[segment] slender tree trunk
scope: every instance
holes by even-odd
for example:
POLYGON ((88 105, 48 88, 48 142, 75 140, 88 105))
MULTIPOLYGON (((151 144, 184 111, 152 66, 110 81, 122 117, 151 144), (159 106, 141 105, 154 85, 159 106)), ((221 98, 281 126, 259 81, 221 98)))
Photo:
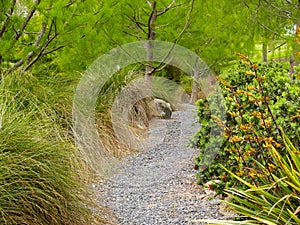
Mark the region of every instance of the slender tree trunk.
POLYGON ((292 53, 290 57, 290 61, 289 72, 290 76, 295 73, 297 72, 294 70, 294 66, 297 66, 298 64, 295 59, 294 55, 294 53, 295 55, 294 50, 292 50, 292 53))
POLYGON ((153 42, 150 41, 155 40, 155 25, 157 17, 156 1, 153 1, 151 4, 152 10, 151 14, 148 20, 148 29, 147 40, 149 40, 146 44, 146 55, 149 65, 146 66, 145 71, 145 80, 151 82, 152 78, 153 64, 153 42))
POLYGON ((268 62, 268 55, 267 57, 268 49, 268 45, 266 40, 264 40, 262 46, 262 61, 264 62, 268 62))
MULTIPOLYGON (((300 57, 299 56, 295 57, 296 54, 300 52, 299 47, 299 42, 295 43, 292 49, 292 53, 290 57, 290 68, 289 70, 290 76, 295 73, 297 72, 294 70, 294 66, 300 65, 299 64, 298 59, 296 59, 300 57)), ((298 20, 296 26, 295 38, 300 36, 300 0, 298 2, 298 20)))
POLYGON ((152 80, 153 63, 154 58, 153 57, 153 47, 154 47, 152 42, 150 41, 149 40, 146 44, 146 53, 147 61, 148 65, 146 65, 145 72, 145 80, 151 82, 152 80))
POLYGON ((190 100, 190 104, 195 104, 198 99, 199 87, 199 71, 198 64, 199 58, 197 57, 196 56, 194 65, 193 70, 193 83, 191 96, 190 100))

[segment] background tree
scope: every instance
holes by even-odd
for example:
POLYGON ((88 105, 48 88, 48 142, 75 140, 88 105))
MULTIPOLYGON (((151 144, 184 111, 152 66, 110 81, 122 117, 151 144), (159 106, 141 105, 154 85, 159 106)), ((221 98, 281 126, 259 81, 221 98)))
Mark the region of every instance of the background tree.
MULTIPOLYGON (((190 17, 191 11, 193 7, 194 1, 189 1, 185 2, 181 1, 159 1, 161 2, 153 1, 137 1, 134 3, 128 3, 128 1, 119 2, 119 6, 126 9, 125 12, 125 22, 126 24, 123 29, 123 32, 129 36, 131 36, 138 40, 150 40, 145 46, 147 54, 147 60, 150 64, 145 67, 145 78, 150 80, 153 73, 158 69, 153 64, 153 55, 152 50, 153 48, 151 40, 161 40, 173 42, 177 42, 189 25, 189 22, 177 20, 179 10, 183 18, 190 17)), ((107 34, 111 37, 111 32, 107 34)), ((114 39, 118 43, 118 39, 114 39)))
POLYGON ((1 25, 0 30, 0 42, 1 54, 0 56, 1 68, 7 72, 11 72, 21 67, 23 72, 31 68, 37 62, 41 59, 47 57, 51 54, 53 56, 55 52, 73 44, 84 37, 99 21, 97 14, 101 7, 95 0, 88 3, 80 1, 71 1, 66 3, 65 1, 44 1, 40 0, 30 1, 22 1, 12 0, 10 1, 0 1, 0 7, 2 12, 0 16, 1 25), (88 19, 89 23, 85 20, 88 19))

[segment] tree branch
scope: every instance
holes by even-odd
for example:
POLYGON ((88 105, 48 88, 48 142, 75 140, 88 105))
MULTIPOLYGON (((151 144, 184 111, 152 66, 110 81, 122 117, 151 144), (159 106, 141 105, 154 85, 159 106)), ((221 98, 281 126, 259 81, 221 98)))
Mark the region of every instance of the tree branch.
POLYGON ((178 41, 179 41, 186 30, 190 25, 191 15, 194 8, 194 4, 195 0, 191 0, 191 6, 187 16, 185 25, 182 30, 178 36, 174 41, 172 46, 169 51, 163 59, 158 66, 154 67, 150 74, 153 74, 155 72, 165 64, 165 62, 172 52, 176 45, 178 41))
POLYGON ((277 49, 278 49, 287 44, 286 42, 283 43, 277 46, 272 50, 267 51, 269 52, 269 53, 277 49))
POLYGON ((166 66, 170 64, 170 62, 175 58, 173 56, 169 58, 171 59, 167 60, 169 61, 167 62, 159 68, 155 71, 158 72, 159 72, 163 70, 166 66))
POLYGON ((283 38, 284 39, 286 38, 284 37, 279 33, 273 30, 264 24, 262 23, 258 20, 257 19, 257 23, 265 29, 271 32, 279 37, 283 38))
POLYGON ((66 3, 65 7, 67 7, 67 8, 74 4, 76 1, 75 0, 71 0, 73 1, 68 1, 70 2, 66 3))
POLYGON ((20 60, 14 64, 11 68, 6 71, 5 73, 8 74, 12 72, 24 64, 24 60, 22 59, 20 60))
POLYGON ((122 31, 126 34, 132 36, 138 39, 139 40, 143 39, 139 36, 135 34, 130 33, 126 31, 122 31))
POLYGON ((167 23, 169 24, 165 24, 158 26, 156 26, 156 28, 157 30, 161 28, 169 26, 171 24, 167 23))
MULTIPOLYGON (((35 47, 39 47, 38 46, 45 32, 47 27, 47 23, 43 23, 40 31, 39 34, 33 44, 35 47)), ((32 51, 28 53, 27 60, 28 62, 32 60, 32 57, 36 54, 34 53, 36 52, 32 51)))
MULTIPOLYGON (((22 71, 22 72, 26 71, 35 63, 42 57, 45 55, 45 51, 49 45, 58 35, 56 28, 56 25, 54 20, 52 20, 50 27, 48 32, 47 39, 43 44, 39 53, 34 59, 30 60, 31 59, 33 55, 32 54, 31 58, 28 58, 28 62, 26 66, 22 71), (51 36, 52 31, 54 28, 54 34, 51 36)), ((39 37, 44 35, 45 31, 43 26, 41 30, 41 35, 40 34, 37 39, 39 42, 41 39, 41 37, 39 37)), ((49 54, 48 52, 47 54, 49 54)))
MULTIPOLYGON (((122 50, 131 58, 135 61, 137 62, 140 60, 138 60, 131 54, 124 49, 121 44, 114 40, 104 28, 105 35, 106 34, 110 40, 118 46, 119 46, 121 50, 122 50)), ((138 63, 142 65, 142 66, 146 66, 147 65, 141 62, 138 63)))
POLYGON ((282 8, 277 6, 272 3, 273 1, 271 2, 267 0, 264 0, 264 1, 267 5, 272 7, 278 11, 278 16, 280 16, 286 18, 291 18, 291 12, 283 9, 282 8), (282 16, 282 14, 286 15, 287 16, 282 16))
MULTIPOLYGON (((31 68, 33 64, 37 62, 38 60, 44 56, 60 49, 64 47, 65 46, 59 46, 54 48, 47 51, 46 50, 49 46, 49 45, 58 35, 56 27, 55 22, 56 21, 52 20, 47 36, 47 38, 44 43, 40 46, 40 40, 41 42, 43 36, 46 32, 47 24, 45 23, 43 24, 38 36, 34 42, 34 46, 40 48, 36 51, 39 51, 37 55, 34 51, 29 52, 27 56, 27 65, 22 69, 21 74, 31 68), (54 34, 51 33, 55 32, 54 33, 54 34)), ((10 73, 20 67, 25 63, 25 59, 22 59, 15 63, 13 67, 8 70, 7 73, 10 73)))
POLYGON ((146 1, 149 6, 152 7, 152 3, 151 2, 147 0, 148 1, 146 1))
POLYGON ((48 52, 44 52, 43 56, 47 55, 48 54, 52 53, 59 50, 60 49, 64 48, 66 46, 62 45, 57 47, 56 47, 47 51, 48 52))
POLYGON ((34 7, 31 9, 22 25, 20 31, 18 31, 14 37, 14 41, 15 40, 17 41, 23 33, 26 27, 33 16, 36 10, 36 6, 38 6, 40 4, 41 0, 36 0, 34 7))
POLYGON ((9 8, 7 15, 6 13, 6 18, 4 22, 3 23, 2 27, 0 31, 0 38, 2 37, 6 29, 6 27, 13 13, 16 2, 16 0, 13 0, 12 3, 12 5, 10 9, 9 8))
POLYGON ((173 0, 169 5, 168 7, 162 10, 157 13, 157 17, 163 15, 164 14, 172 8, 173 8, 173 6, 175 2, 175 0, 173 0))
MULTIPOLYGON (((151 5, 152 9, 151 13, 148 19, 148 32, 147 39, 150 40, 154 40, 155 33, 154 28, 155 22, 157 17, 156 2, 157 1, 153 1, 151 5)), ((147 2, 149 2, 148 0, 147 2)))
POLYGON ((14 24, 12 24, 12 28, 16 35, 19 35, 19 31, 16 30, 14 26, 14 24))
POLYGON ((35 35, 40 33, 38 32, 34 32, 24 31, 24 34, 35 34, 35 35))
POLYGON ((188 28, 190 25, 191 17, 194 7, 195 0, 191 0, 191 6, 186 19, 185 25, 182 30, 179 34, 177 38, 174 41, 175 44, 181 39, 184 33, 188 28))
MULTIPOLYGON (((57 34, 55 34, 45 42, 41 50, 37 56, 26 65, 26 66, 22 71, 22 72, 26 71, 35 63, 42 57, 45 55, 45 51, 50 43, 57 37, 57 34)), ((49 54, 48 52, 47 54, 49 54)))
POLYGON ((127 16, 128 19, 136 25, 138 29, 142 31, 143 33, 147 34, 147 33, 143 27, 141 26, 145 26, 145 27, 148 25, 141 23, 143 22, 136 21, 138 20, 134 17, 136 16, 129 17, 131 16, 127 16))
POLYGON ((36 47, 40 44, 39 43, 41 40, 46 30, 47 25, 48 24, 44 22, 42 25, 41 29, 38 36, 35 41, 34 43, 34 47, 35 45, 36 47))

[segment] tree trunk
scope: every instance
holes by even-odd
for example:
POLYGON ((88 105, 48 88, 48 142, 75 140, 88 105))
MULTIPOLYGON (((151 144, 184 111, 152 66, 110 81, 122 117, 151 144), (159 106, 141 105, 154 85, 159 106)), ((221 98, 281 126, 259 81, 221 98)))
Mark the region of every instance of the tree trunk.
POLYGON ((145 71, 145 80, 151 82, 152 78, 153 66, 153 42, 150 41, 155 40, 155 24, 157 17, 156 1, 153 1, 151 4, 152 10, 151 14, 148 20, 148 29, 147 40, 149 40, 146 44, 146 55, 149 65, 146 66, 145 71))
POLYGON ((149 40, 146 44, 146 56, 148 65, 146 65, 145 72, 145 80, 149 82, 153 81, 152 80, 153 63, 153 47, 154 47, 152 42, 150 41, 149 40))
POLYGON ((190 104, 195 104, 198 99, 199 87, 199 71, 198 64, 199 58, 197 57, 196 56, 194 65, 193 70, 193 83, 191 96, 190 100, 190 104))
POLYGON ((267 57, 268 50, 267 41, 263 41, 262 48, 262 61, 264 62, 268 62, 268 55, 267 57))
POLYGON ((295 54, 293 50, 292 53, 290 57, 290 62, 289 71, 290 77, 293 73, 294 74, 297 72, 294 70, 294 66, 296 66, 300 63, 296 62, 294 55, 295 54))
MULTIPOLYGON (((292 53, 290 57, 290 67, 289 71, 290 75, 291 76, 297 72, 294 70, 294 66, 295 66, 299 65, 298 58, 299 58, 298 53, 300 52, 299 49, 299 42, 295 42, 293 47, 292 49, 292 53), (297 57, 294 56, 297 55, 297 57)), ((300 35, 300 0, 298 2, 298 20, 296 25, 296 29, 295 36, 297 39, 300 35)))

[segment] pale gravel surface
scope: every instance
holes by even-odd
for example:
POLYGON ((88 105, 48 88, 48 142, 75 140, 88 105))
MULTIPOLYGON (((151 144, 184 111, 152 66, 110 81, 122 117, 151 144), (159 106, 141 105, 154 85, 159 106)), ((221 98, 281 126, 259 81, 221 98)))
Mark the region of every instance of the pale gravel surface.
POLYGON ((121 171, 109 179, 109 180, 93 184, 94 189, 98 197, 99 204, 108 208, 115 214, 118 220, 112 220, 118 224, 143 225, 166 224, 174 225, 178 224, 205 224, 198 222, 190 222, 193 220, 208 219, 225 219, 228 217, 224 213, 220 211, 220 201, 216 198, 211 199, 196 182, 195 173, 196 172, 193 168, 194 157, 198 154, 198 150, 187 147, 187 142, 198 128, 195 124, 195 120, 196 110, 194 106, 186 105, 186 109, 182 111, 178 111, 174 112, 171 120, 154 120, 153 125, 149 132, 149 143, 153 145, 146 148, 138 154, 125 158, 120 164, 121 171))

